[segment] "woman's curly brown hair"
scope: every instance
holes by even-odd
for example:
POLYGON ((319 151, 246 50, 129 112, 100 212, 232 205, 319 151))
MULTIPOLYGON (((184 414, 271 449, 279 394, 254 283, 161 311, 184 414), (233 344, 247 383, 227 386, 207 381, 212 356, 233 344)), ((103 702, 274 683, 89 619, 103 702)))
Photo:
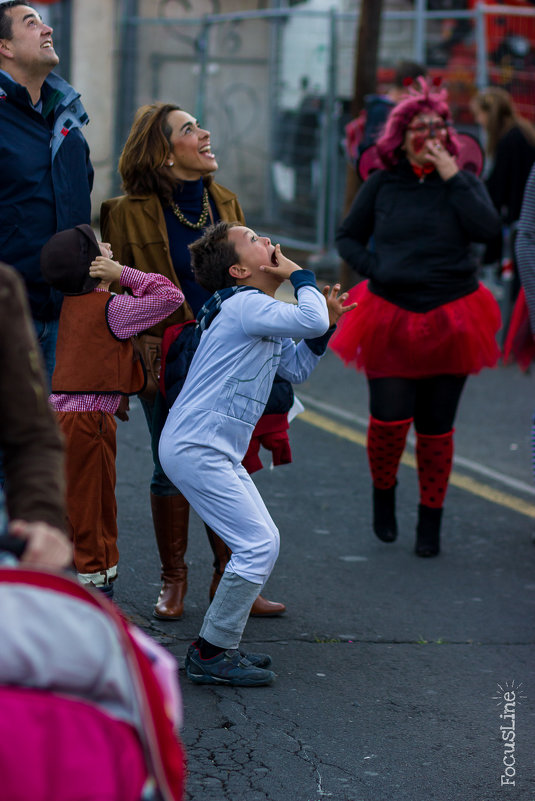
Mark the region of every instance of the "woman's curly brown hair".
MULTIPOLYGON (((122 178, 124 190, 127 195, 139 195, 144 196, 156 194, 166 205, 171 205, 173 198, 173 191, 178 182, 167 163, 171 150, 171 140, 172 128, 168 121, 169 114, 173 111, 182 111, 179 105, 168 103, 155 103, 140 107, 136 113, 134 121, 119 160, 118 170, 122 178)), ((210 177, 204 181, 207 185, 212 181, 210 177)))

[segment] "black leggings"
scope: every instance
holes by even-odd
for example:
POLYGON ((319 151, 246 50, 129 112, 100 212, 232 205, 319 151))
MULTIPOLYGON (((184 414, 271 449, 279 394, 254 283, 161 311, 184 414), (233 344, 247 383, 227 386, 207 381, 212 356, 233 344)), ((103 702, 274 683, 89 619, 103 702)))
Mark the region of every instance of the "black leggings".
POLYGON ((377 420, 388 422, 413 418, 416 431, 422 434, 435 435, 447 433, 452 429, 460 398, 467 376, 442 375, 420 379, 392 378, 368 379, 370 400, 370 413, 377 420))

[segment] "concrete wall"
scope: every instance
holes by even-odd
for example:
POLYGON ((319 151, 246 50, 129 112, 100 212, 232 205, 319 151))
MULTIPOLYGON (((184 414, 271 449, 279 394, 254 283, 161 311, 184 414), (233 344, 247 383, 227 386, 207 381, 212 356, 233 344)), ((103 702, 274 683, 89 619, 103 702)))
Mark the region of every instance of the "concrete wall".
POLYGON ((116 77, 115 63, 117 46, 116 17, 116 0, 74 0, 72 8, 72 34, 71 83, 81 94, 83 103, 91 119, 84 132, 91 148, 91 157, 95 172, 95 181, 92 197, 93 218, 97 220, 101 202, 110 196, 111 177, 116 170, 116 165, 112 163, 112 153, 114 122, 114 104, 116 77))
MULTIPOLYGON (((113 195, 112 184, 117 172, 116 160, 113 152, 119 40, 118 24, 120 0, 72 0, 72 37, 71 82, 81 94, 83 102, 90 118, 85 134, 91 149, 91 157, 95 170, 95 181, 92 196, 93 217, 97 222, 101 201, 113 195)), ((140 58, 138 104, 163 99, 178 102, 193 111, 197 79, 194 67, 191 75, 183 75, 177 80, 176 68, 161 72, 162 81, 156 97, 150 79, 150 72, 144 60, 150 52, 190 57, 192 49, 189 43, 176 38, 172 24, 168 27, 154 27, 140 32, 140 58)), ((171 1, 164 5, 158 0, 141 0, 138 13, 143 17, 159 17, 184 18, 220 11, 227 12, 262 8, 270 5, 258 0, 223 0, 219 4, 201 0, 188 14, 182 3, 171 1)))

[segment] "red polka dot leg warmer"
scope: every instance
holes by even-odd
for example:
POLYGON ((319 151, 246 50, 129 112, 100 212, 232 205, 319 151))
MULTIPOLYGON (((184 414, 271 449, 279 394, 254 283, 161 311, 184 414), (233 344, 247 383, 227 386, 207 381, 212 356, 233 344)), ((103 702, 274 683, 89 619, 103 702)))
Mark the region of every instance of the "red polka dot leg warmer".
POLYGON ((370 416, 368 432, 367 450, 373 484, 378 489, 389 489, 395 485, 399 463, 404 450, 407 434, 413 419, 390 422, 380 421, 370 416))
POLYGON ((417 432, 417 440, 416 451, 421 504, 431 508, 442 508, 447 490, 449 477, 452 468, 453 450, 453 430, 441 435, 424 435, 417 432))

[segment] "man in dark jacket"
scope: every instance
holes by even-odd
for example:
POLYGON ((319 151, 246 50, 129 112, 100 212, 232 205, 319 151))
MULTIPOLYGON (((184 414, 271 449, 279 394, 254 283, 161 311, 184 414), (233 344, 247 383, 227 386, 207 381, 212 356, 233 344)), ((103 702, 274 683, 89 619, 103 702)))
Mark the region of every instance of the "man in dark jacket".
POLYGON ((25 280, 32 315, 44 356, 49 379, 53 373, 58 320, 62 297, 43 280, 40 269, 40 250, 55 232, 90 222, 90 195, 93 179, 88 146, 80 130, 89 120, 77 92, 63 79, 50 71, 60 62, 53 46, 52 30, 34 9, 19 0, 0 1, 0 176, 0 259, 14 266, 25 280))

